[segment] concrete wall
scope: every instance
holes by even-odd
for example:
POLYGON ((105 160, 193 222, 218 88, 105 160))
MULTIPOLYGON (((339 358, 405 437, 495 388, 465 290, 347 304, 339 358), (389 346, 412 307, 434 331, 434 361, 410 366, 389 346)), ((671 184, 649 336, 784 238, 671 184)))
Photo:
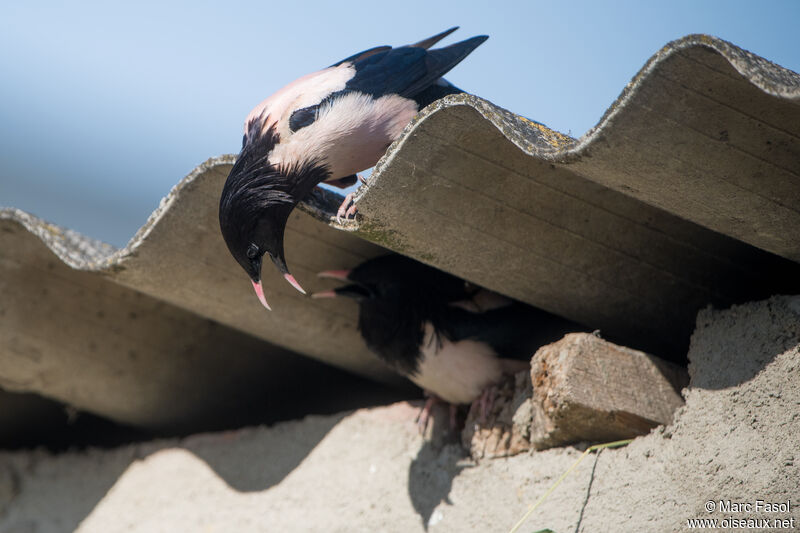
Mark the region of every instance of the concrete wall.
MULTIPOLYGON (((475 463, 465 459, 459 445, 423 440, 415 427, 416 406, 401 404, 234 431, 99 450, 53 455, 39 451, 0 454, 0 531, 19 533, 89 532, 228 531, 398 531, 506 531, 580 454, 580 449, 569 447, 475 463)), ((704 310, 699 316, 689 352, 691 383, 685 391, 686 403, 670 426, 662 426, 626 447, 588 457, 530 518, 521 531, 550 528, 556 531, 685 531, 687 518, 776 518, 800 521, 800 461, 797 444, 800 433, 800 297, 776 297, 726 310, 704 310), (748 503, 793 501, 790 512, 706 512, 705 502, 722 500, 748 503)))

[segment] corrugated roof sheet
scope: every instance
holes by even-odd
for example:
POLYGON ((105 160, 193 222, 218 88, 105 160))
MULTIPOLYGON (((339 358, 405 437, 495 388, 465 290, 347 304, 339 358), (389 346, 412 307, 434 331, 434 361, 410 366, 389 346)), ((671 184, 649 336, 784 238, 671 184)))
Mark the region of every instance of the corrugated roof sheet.
POLYGON ((576 141, 468 94, 443 99, 425 110, 390 150, 358 197, 361 221, 350 226, 357 234, 529 303, 598 328, 608 334, 657 353, 684 353, 697 309, 709 304, 722 306, 779 292, 797 292, 800 240, 800 76, 723 41, 700 34, 671 43, 656 54, 629 85, 595 128, 576 141))
MULTIPOLYGON (((321 190, 292 215, 287 232, 287 259, 297 279, 309 290, 331 286, 314 278, 315 271, 352 266, 388 247, 492 289, 602 330, 606 335, 662 355, 684 354, 697 309, 709 304, 726 305, 779 292, 797 292, 800 255, 800 76, 727 43, 707 36, 691 36, 667 45, 648 62, 594 129, 577 141, 471 95, 448 97, 423 110, 383 158, 357 196, 359 219, 339 226, 331 218, 339 197, 321 190)), ((270 268, 264 270, 266 292, 275 312, 264 312, 219 235, 216 212, 220 191, 234 156, 208 160, 179 183, 125 249, 116 250, 15 210, 0 210, 0 312, 0 383, 14 390, 32 390, 119 420, 145 425, 179 389, 199 399, 236 345, 229 334, 215 336, 216 323, 266 341, 261 350, 276 357, 268 364, 241 359, 236 371, 267 373, 285 364, 288 349, 376 379, 391 379, 388 371, 367 352, 356 331, 356 309, 352 303, 303 299, 270 268), (212 370, 199 382, 180 375, 196 367, 212 370), (126 410, 123 402, 133 394, 141 395, 142 405, 126 410), (199 331, 204 342, 186 345, 199 331), (150 320, 144 328, 130 314, 150 320), (94 338, 94 353, 85 339, 94 338)), ((178 408, 167 419, 180 420, 178 408)))

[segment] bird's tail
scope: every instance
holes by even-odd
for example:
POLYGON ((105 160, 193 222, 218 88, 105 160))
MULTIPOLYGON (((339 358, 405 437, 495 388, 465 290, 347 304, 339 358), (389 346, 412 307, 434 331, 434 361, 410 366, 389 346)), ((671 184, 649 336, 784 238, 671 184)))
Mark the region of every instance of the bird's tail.
POLYGON ((435 44, 458 29, 460 27, 455 26, 440 33, 425 39, 414 44, 409 46, 421 48, 428 49, 435 44))

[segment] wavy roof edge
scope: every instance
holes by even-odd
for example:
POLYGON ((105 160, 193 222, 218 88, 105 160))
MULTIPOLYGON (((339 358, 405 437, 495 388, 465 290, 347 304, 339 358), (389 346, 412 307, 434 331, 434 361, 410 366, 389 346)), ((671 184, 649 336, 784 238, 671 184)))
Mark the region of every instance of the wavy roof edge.
POLYGON ((607 109, 598 123, 577 139, 551 129, 541 123, 513 113, 486 100, 468 93, 448 96, 429 105, 409 124, 403 134, 388 151, 386 156, 374 167, 376 173, 385 165, 395 146, 403 142, 415 127, 434 113, 455 105, 468 105, 477 111, 523 151, 530 155, 558 162, 567 161, 578 155, 592 144, 613 121, 615 115, 642 87, 656 67, 678 52, 697 47, 713 50, 728 61, 742 77, 767 94, 800 103, 800 74, 779 65, 717 37, 704 34, 692 34, 668 43, 652 56, 624 88, 618 97, 607 109))
MULTIPOLYGON (((652 56, 625 87, 597 124, 577 139, 552 130, 543 124, 511 112, 479 97, 467 93, 449 96, 433 103, 420 112, 405 129, 403 135, 391 145, 382 159, 376 164, 371 181, 375 180, 416 127, 434 114, 453 106, 466 105, 478 112, 521 150, 529 155, 556 162, 566 162, 579 157, 613 124, 615 116, 646 82, 655 68, 671 56, 683 50, 700 47, 712 50, 728 61, 742 77, 767 94, 791 101, 800 101, 800 75, 790 70, 717 37, 704 34, 691 34, 668 43, 652 56)), ((35 215, 13 207, 0 208, 0 218, 14 220, 41 239, 56 256, 72 268, 93 271, 112 270, 136 250, 160 221, 178 195, 200 175, 217 166, 234 164, 237 154, 226 154, 210 158, 196 167, 175 185, 125 246, 119 249, 73 230, 61 227, 35 215)), ((356 231, 360 225, 355 221, 337 222, 334 215, 339 195, 329 191, 316 191, 314 197, 299 204, 302 210, 316 218, 345 231, 356 231)), ((369 185, 360 187, 355 195, 356 201, 369 190, 369 185)))

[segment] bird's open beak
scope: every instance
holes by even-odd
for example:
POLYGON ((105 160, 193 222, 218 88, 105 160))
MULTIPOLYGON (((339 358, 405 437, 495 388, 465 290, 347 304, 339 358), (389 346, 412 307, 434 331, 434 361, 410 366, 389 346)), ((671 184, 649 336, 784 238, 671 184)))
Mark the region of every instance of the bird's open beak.
POLYGON ((284 278, 296 289, 300 292, 305 295, 307 293, 306 292, 300 285, 292 275, 288 273, 284 273, 284 278))
POLYGON ((310 298, 317 299, 329 298, 333 298, 337 297, 337 293, 333 290, 325 290, 327 291, 323 291, 312 293, 310 298))
POLYGON ((320 278, 325 278, 334 279, 342 281, 349 281, 348 277, 351 271, 352 270, 331 270, 319 272, 317 275, 320 278))
POLYGON ((305 295, 306 291, 302 287, 296 280, 289 272, 285 261, 283 258, 281 252, 281 256, 270 256, 278 270, 282 273, 284 278, 296 289, 301 293, 305 295))
MULTIPOLYGON (((346 270, 335 270, 321 271, 316 275, 320 278, 334 279, 342 281, 349 281, 348 277, 351 271, 348 269, 346 270)), ((317 299, 330 298, 335 298, 339 295, 336 289, 317 292, 312 294, 311 298, 317 299)))
POLYGON ((254 289, 259 300, 266 309, 271 311, 271 308, 267 302, 263 291, 263 287, 260 280, 257 282, 251 280, 254 289))
POLYGON ((359 301, 366 299, 373 297, 372 296, 368 288, 358 284, 352 284, 340 287, 335 289, 314 293, 310 296, 315 299, 331 298, 344 297, 359 301))
MULTIPOLYGON (((259 300, 266 309, 271 311, 271 308, 268 303, 265 297, 261 281, 256 282, 251 280, 252 285, 259 300)), ((299 291, 304 294, 306 293, 293 276, 287 273, 283 275, 287 281, 299 291)))

